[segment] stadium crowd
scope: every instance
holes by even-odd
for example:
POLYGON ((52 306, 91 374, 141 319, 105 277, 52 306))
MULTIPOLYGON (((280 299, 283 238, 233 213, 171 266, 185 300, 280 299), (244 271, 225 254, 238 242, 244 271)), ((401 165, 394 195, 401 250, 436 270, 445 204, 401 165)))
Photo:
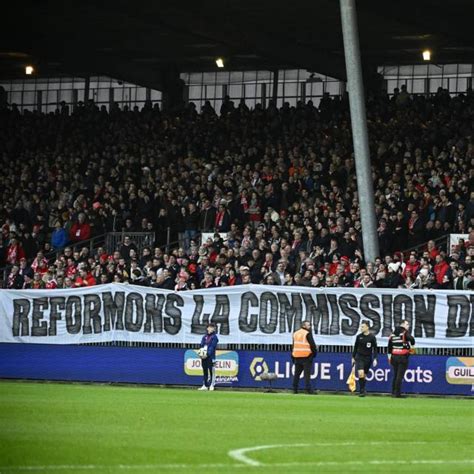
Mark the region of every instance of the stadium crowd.
POLYGON ((242 102, 237 106, 227 97, 218 115, 208 101, 199 114, 193 103, 174 113, 164 113, 148 102, 142 110, 114 107, 109 111, 90 102, 69 110, 65 103, 53 114, 23 111, 14 106, 0 112, 0 159, 3 172, 0 176, 0 265, 10 268, 3 288, 69 288, 116 282, 179 290, 251 283, 321 287, 448 288, 473 289, 474 229, 474 94, 470 90, 453 98, 442 88, 433 97, 410 96, 404 87, 393 95, 369 95, 367 111, 380 256, 375 262, 366 262, 362 251, 361 226, 347 97, 323 97, 318 108, 311 102, 277 108, 274 103, 251 110, 242 102), (103 246, 92 251, 79 243, 109 231, 123 231, 125 238, 109 255, 103 246), (442 250, 436 240, 450 233, 470 234, 453 249, 442 250), (140 250, 127 233, 152 231, 154 238, 140 250), (202 232, 211 236, 199 240, 202 232))

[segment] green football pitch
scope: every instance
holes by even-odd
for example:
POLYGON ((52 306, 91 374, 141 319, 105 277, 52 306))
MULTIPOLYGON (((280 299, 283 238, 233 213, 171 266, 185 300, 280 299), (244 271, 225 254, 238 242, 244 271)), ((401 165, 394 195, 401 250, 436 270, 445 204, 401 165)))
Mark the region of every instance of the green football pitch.
POLYGON ((471 399, 423 398, 394 399, 380 396, 316 395, 230 391, 203 392, 187 389, 168 389, 148 387, 9 382, 3 381, 0 385, 0 473, 23 472, 59 473, 64 472, 203 473, 252 472, 256 473, 373 472, 474 472, 474 405, 471 399))

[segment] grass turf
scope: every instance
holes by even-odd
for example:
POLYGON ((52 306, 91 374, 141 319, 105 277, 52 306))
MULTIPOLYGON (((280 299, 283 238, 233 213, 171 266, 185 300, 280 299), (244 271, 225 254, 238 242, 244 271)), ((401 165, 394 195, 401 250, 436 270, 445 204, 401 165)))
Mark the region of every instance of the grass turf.
POLYGON ((332 395, 294 395, 286 393, 271 394, 224 391, 206 392, 184 389, 166 389, 145 387, 22 383, 0 381, 0 472, 176 472, 253 472, 257 473, 294 472, 474 472, 474 407, 472 400, 429 398, 394 399, 386 397, 356 397, 332 395), (243 460, 229 456, 229 451, 258 446, 272 446, 263 449, 241 453, 247 457, 243 460), (287 446, 300 443, 307 446, 287 446))

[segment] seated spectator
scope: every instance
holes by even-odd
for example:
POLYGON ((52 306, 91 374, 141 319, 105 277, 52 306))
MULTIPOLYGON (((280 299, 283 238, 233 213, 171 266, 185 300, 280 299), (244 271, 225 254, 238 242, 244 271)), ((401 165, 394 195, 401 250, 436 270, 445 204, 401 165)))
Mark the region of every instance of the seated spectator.
POLYGON ((20 270, 19 266, 16 264, 12 266, 10 273, 8 276, 6 287, 8 289, 22 289, 24 284, 24 276, 20 274, 20 270))

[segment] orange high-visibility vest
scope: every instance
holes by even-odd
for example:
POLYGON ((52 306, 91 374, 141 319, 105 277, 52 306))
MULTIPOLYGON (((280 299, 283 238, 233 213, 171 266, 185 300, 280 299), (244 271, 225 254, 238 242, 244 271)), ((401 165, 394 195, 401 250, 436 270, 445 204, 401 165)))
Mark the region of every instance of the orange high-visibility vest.
POLYGON ((304 329, 298 329, 293 335, 293 347, 292 356, 295 358, 303 358, 311 356, 312 352, 311 347, 307 340, 308 331, 304 329))

